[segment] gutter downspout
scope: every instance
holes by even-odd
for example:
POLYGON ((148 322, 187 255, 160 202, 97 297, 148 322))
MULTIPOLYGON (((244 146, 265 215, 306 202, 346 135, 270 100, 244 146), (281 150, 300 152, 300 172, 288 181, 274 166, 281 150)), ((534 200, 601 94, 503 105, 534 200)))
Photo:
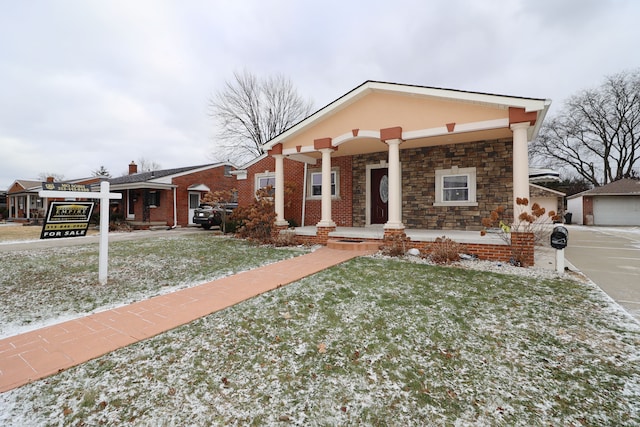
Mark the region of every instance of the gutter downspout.
POLYGON ((175 229, 177 226, 177 204, 176 187, 174 187, 173 190, 173 215, 174 223, 171 229, 175 229))
POLYGON ((305 222, 306 200, 307 178, 307 173, 308 163, 304 162, 303 188, 302 195, 303 195, 302 202, 302 210, 301 227, 305 227, 305 222))

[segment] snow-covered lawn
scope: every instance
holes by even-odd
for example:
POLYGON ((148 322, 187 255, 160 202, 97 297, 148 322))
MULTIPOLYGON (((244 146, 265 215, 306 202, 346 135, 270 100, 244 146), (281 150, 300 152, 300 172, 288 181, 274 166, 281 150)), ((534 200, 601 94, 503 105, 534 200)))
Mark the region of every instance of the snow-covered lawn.
POLYGON ((8 252, 3 252, 0 260, 0 338, 76 317, 140 300, 152 296, 195 285, 262 265, 306 253, 308 249, 296 248, 273 248, 261 247, 228 237, 215 236, 211 233, 203 232, 164 237, 144 238, 136 240, 109 243, 109 280, 107 285, 101 286, 98 282, 98 244, 8 252))
MULTIPOLYGON (((374 256, 359 258, 137 344, 122 349, 59 374, 0 395, 0 425, 281 425, 522 425, 640 425, 640 326, 591 283, 543 272, 474 261, 465 262, 457 267, 438 267, 421 261, 374 256)), ((154 258, 150 248, 136 250, 134 244, 129 251, 146 253, 143 269, 126 268, 130 279, 159 266, 182 265, 177 259, 154 258)), ((151 281, 180 281, 180 275, 151 281)), ((184 283, 198 280, 189 276, 184 283)))

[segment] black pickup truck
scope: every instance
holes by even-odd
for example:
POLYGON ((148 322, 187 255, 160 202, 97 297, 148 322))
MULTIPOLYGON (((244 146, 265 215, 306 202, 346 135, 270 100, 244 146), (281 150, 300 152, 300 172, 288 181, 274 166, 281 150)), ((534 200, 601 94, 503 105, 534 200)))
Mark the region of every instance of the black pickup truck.
POLYGON ((206 204, 201 204, 194 212, 193 222, 200 225, 207 230, 214 226, 219 226, 222 224, 223 216, 223 212, 226 212, 227 218, 237 206, 237 203, 228 203, 223 205, 218 204, 214 205, 206 204))

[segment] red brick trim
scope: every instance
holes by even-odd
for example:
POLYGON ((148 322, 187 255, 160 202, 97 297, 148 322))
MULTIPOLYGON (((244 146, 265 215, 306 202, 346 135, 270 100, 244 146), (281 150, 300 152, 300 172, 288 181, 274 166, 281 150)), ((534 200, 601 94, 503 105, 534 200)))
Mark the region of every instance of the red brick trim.
POLYGON ((317 150, 328 148, 336 148, 332 146, 332 139, 330 138, 321 138, 319 139, 315 139, 314 142, 314 149, 317 150))
POLYGON ((395 139, 402 139, 402 127, 397 126, 399 127, 394 127, 382 129, 380 129, 380 138, 383 142, 384 141, 395 139))
POLYGON ((336 226, 325 227, 319 226, 317 227, 316 236, 316 242, 314 243, 319 244, 326 245, 328 240, 328 236, 330 232, 332 232, 336 230, 336 226))
POLYGON ((537 112, 526 112, 524 108, 509 107, 509 125, 518 123, 527 122, 532 126, 536 123, 537 117, 537 112))
POLYGON ((511 231, 511 246, 512 254, 516 261, 520 262, 523 267, 533 266, 535 262, 534 257, 535 237, 533 233, 521 232, 515 232, 511 231))
POLYGON ((268 154, 271 156, 276 155, 281 155, 283 151, 283 146, 281 143, 277 143, 279 144, 274 145, 271 150, 268 150, 268 154))

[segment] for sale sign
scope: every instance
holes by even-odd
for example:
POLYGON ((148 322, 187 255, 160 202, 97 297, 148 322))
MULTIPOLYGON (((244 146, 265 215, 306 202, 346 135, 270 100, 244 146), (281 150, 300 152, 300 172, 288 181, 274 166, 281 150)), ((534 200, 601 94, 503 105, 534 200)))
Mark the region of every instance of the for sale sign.
POLYGON ((40 239, 71 237, 85 236, 88 228, 89 222, 94 206, 94 202, 60 201, 52 201, 47 212, 40 239))

